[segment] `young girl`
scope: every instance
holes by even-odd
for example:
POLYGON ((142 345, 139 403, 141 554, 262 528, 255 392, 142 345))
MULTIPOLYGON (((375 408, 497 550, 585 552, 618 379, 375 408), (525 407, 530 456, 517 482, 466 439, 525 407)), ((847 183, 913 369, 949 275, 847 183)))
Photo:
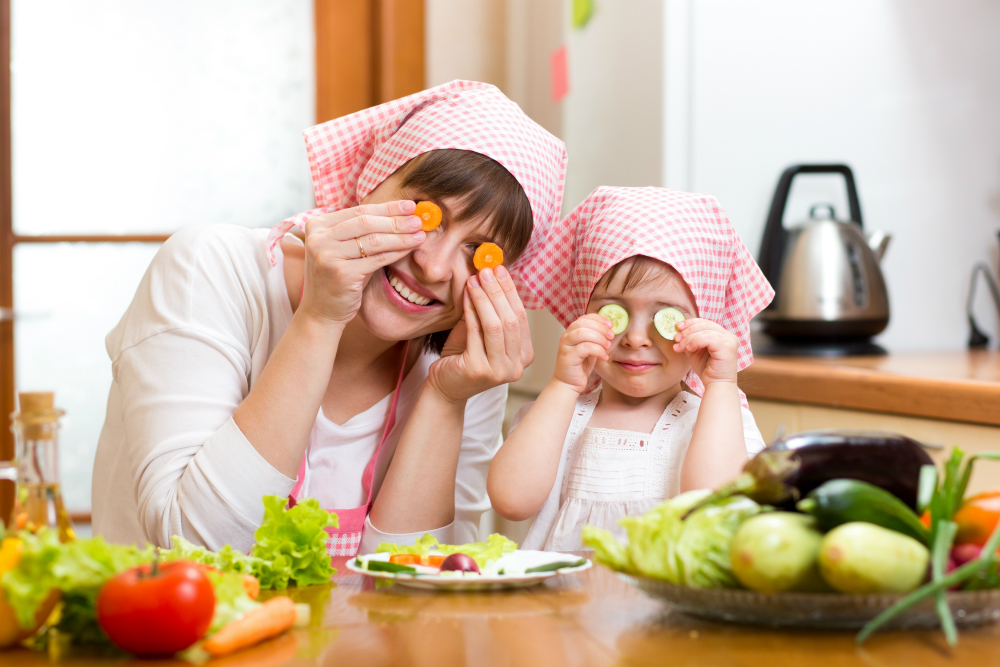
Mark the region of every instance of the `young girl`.
POLYGON ((548 235, 539 257, 522 275, 523 283, 567 328, 560 340, 554 375, 536 400, 517 414, 511 433, 493 461, 488 477, 488 493, 497 513, 514 521, 538 515, 523 545, 526 549, 581 550, 580 529, 587 523, 625 536, 617 521, 624 515, 643 513, 662 500, 691 489, 714 487, 738 474, 749 455, 765 446, 737 384, 737 371, 751 364, 748 321, 772 299, 773 292, 714 198, 656 188, 601 188, 595 191, 548 235))

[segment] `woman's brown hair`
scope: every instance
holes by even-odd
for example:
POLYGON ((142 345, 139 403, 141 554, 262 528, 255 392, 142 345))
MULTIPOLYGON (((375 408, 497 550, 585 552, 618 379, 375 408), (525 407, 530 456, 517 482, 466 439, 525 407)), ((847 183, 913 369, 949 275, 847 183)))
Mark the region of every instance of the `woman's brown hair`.
MULTIPOLYGON (((459 202, 460 210, 450 210, 451 220, 461 222, 485 212, 488 222, 487 235, 504 251, 504 262, 508 267, 521 256, 530 241, 533 225, 533 217, 529 201, 520 184, 502 165, 488 157, 471 151, 452 149, 442 149, 425 153, 409 161, 401 170, 401 188, 404 193, 418 193, 421 197, 439 201, 445 198, 454 198, 459 202)), ((427 349, 440 352, 451 330, 429 334, 426 344, 427 349)))

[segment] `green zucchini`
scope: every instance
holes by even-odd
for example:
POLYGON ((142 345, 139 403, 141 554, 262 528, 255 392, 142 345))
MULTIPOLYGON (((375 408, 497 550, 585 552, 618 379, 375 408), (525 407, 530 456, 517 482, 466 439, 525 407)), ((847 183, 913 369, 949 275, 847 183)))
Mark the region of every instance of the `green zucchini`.
POLYGON ((929 531, 911 509, 891 493, 869 483, 850 479, 833 479, 815 489, 796 505, 797 509, 816 518, 820 528, 825 531, 849 522, 868 522, 910 536, 926 546, 929 542, 929 531))

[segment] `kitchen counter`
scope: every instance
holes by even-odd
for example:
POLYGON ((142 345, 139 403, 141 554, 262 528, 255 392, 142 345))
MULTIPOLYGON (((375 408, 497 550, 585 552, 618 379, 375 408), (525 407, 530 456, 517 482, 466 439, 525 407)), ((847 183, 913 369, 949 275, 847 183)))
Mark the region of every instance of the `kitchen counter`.
MULTIPOLYGON (((339 559, 335 587, 314 587, 290 591, 298 600, 311 603, 321 626, 294 632, 238 654, 208 663, 206 667, 297 667, 354 665, 451 667, 461 665, 542 665, 549 667, 564 665, 714 665, 807 664, 811 666, 992 665, 1000 651, 1000 625, 962 631, 959 646, 950 651, 939 632, 915 631, 877 634, 861 649, 855 648, 853 632, 784 631, 707 622, 687 617, 642 594, 601 566, 526 590, 500 593, 437 594, 394 587, 376 592, 370 580, 346 570, 339 559)), ((50 664, 45 655, 20 650, 1 654, 4 667, 39 667, 50 664)), ((63 656, 58 663, 65 667, 112 667, 122 664, 121 658, 63 656)), ((188 662, 163 660, 152 663, 159 667, 192 667, 188 662)))
POLYGON ((804 404, 990 425, 1000 425, 1000 353, 991 351, 968 351, 935 353, 898 353, 885 356, 853 357, 834 359, 791 357, 756 357, 755 362, 739 374, 739 385, 749 398, 781 401, 804 404))

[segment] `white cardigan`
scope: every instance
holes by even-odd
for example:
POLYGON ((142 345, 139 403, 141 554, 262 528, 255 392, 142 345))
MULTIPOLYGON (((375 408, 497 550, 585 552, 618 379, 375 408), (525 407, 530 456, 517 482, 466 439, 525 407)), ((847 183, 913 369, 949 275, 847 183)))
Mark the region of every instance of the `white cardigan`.
MULTIPOLYGON (((265 254, 266 229, 253 230, 231 225, 200 225, 175 233, 155 256, 121 322, 107 335, 106 346, 112 362, 113 380, 95 462, 92 497, 94 532, 115 543, 147 542, 165 547, 174 533, 215 550, 227 544, 246 552, 263 517, 262 495, 288 495, 295 481, 272 467, 247 440, 231 417, 258 377, 292 316, 280 259, 272 268, 265 254)), ((485 488, 489 465, 498 446, 507 389, 504 384, 468 400, 457 474, 455 521, 444 528, 403 535, 382 533, 367 521, 360 553, 371 552, 380 541, 411 543, 428 531, 447 544, 475 541, 481 514, 490 507, 485 488)), ((309 466, 324 471, 323 477, 306 478, 313 495, 360 501, 359 480, 382 429, 369 429, 349 442, 317 442, 317 433, 329 433, 329 428, 314 428, 309 447, 310 464, 334 458, 338 443, 344 447, 336 466, 309 466)), ((407 376, 399 401, 397 421, 376 472, 376 489, 380 486, 398 439, 418 396, 433 355, 425 354, 407 376)), ((387 409, 385 400, 346 423, 377 421, 387 409)))

